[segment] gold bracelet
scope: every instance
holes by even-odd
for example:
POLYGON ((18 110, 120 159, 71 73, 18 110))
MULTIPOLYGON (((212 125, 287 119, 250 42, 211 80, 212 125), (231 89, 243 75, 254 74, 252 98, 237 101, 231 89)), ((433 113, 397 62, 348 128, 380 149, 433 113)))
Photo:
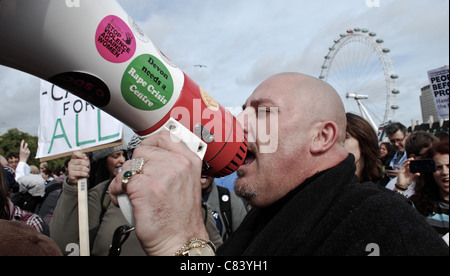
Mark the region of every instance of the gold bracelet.
POLYGON ((190 240, 185 244, 179 250, 172 255, 174 256, 215 256, 216 247, 215 246, 211 241, 203 240, 194 238, 190 240))

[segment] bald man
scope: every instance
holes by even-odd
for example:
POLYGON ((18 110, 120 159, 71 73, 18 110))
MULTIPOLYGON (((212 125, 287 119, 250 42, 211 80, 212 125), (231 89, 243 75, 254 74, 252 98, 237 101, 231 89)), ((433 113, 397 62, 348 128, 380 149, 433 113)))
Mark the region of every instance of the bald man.
MULTIPOLYGON (((359 184, 355 172, 355 159, 343 148, 346 126, 345 111, 342 102, 334 89, 326 83, 312 77, 295 73, 284 73, 272 77, 262 83, 246 102, 244 111, 238 117, 243 124, 245 134, 249 139, 249 152, 244 164, 239 168, 235 188, 236 193, 246 199, 254 207, 228 241, 216 252, 220 255, 370 255, 448 255, 448 247, 418 213, 413 210, 401 197, 369 183, 359 184), (276 128, 268 137, 279 142, 273 150, 267 150, 268 139, 262 139, 260 129, 271 129, 274 117, 278 123, 276 128)), ((133 206, 136 223, 136 233, 147 255, 213 255, 213 249, 203 225, 200 212, 201 188, 198 183, 201 173, 201 161, 196 155, 190 152, 184 144, 171 141, 169 133, 163 132, 147 139, 135 151, 133 157, 146 159, 142 174, 133 176, 128 183, 127 192, 133 206)), ((117 203, 116 196, 123 193, 120 174, 109 187, 113 202, 117 203)), ((124 164, 124 171, 130 168, 130 161, 124 164)))
POLYGON ((278 148, 274 153, 266 154, 260 148, 260 141, 249 142, 249 152, 246 163, 237 171, 239 177, 235 183, 236 193, 249 201, 252 206, 263 207, 270 205, 284 196, 305 180, 319 172, 337 165, 347 157, 348 153, 343 146, 345 138, 346 120, 344 107, 338 95, 331 86, 317 79, 297 74, 288 74, 284 73, 270 78, 259 86, 250 97, 244 106, 245 110, 238 116, 239 121, 249 123, 244 126, 244 131, 247 136, 253 137, 258 136, 258 127, 266 123, 257 120, 268 120, 259 114, 251 114, 267 108, 276 110, 277 114, 269 114, 269 116, 278 116, 278 133, 273 133, 279 136, 278 148), (244 118, 256 118, 256 122, 247 120, 244 118))

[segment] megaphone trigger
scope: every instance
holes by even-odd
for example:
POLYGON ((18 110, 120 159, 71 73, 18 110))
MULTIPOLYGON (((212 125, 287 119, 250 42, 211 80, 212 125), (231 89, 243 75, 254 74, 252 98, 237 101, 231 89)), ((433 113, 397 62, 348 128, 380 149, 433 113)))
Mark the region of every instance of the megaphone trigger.
POLYGON ((208 145, 198 137, 192 132, 179 122, 172 118, 169 118, 163 127, 149 135, 142 137, 144 139, 161 131, 166 130, 171 133, 171 139, 176 142, 184 142, 189 149, 196 154, 199 158, 203 160, 204 156, 205 156, 208 145))

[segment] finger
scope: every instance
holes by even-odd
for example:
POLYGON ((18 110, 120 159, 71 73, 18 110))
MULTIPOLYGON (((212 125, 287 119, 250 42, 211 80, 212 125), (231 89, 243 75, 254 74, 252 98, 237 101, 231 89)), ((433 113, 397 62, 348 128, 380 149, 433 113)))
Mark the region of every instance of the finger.
MULTIPOLYGON (((142 141, 141 146, 155 147, 159 148, 175 153, 186 155, 192 158, 195 156, 198 160, 200 158, 190 150, 184 142, 183 142, 170 132, 168 131, 162 131, 153 135, 142 141)), ((140 153, 139 147, 137 149, 140 153)))
MULTIPOLYGON (((146 161, 143 167, 143 172, 151 181, 155 179, 161 180, 172 177, 178 174, 182 174, 186 175, 192 173, 200 178, 201 170, 201 160, 196 154, 192 153, 188 147, 183 143, 178 142, 171 140, 169 131, 164 131, 150 137, 143 141, 139 147, 134 150, 133 158, 144 158, 146 161), (187 168, 190 168, 194 171, 182 171, 187 168)), ((118 174, 110 187, 110 194, 114 195, 118 195, 123 193, 121 181, 125 172, 130 169, 132 160, 129 160, 123 164, 122 168, 123 168, 122 172, 118 174)), ((133 186, 136 179, 140 177, 139 175, 135 175, 128 183, 128 187, 133 186)))
POLYGON ((89 172, 84 171, 82 170, 78 170, 76 171, 72 171, 74 172, 70 173, 69 178, 71 181, 71 183, 74 183, 78 181, 78 179, 83 178, 89 178, 89 172))
POLYGON ((89 160, 86 154, 80 151, 77 151, 73 153, 71 158, 72 160, 79 159, 89 160))
MULTIPOLYGON (((134 150, 133 158, 143 158, 147 160, 143 167, 151 169, 145 171, 153 171, 152 167, 155 165, 156 161, 158 165, 165 164, 169 167, 173 167, 174 163, 182 163, 186 164, 188 163, 194 167, 201 169, 202 166, 201 159, 194 153, 183 143, 179 141, 172 141, 171 134, 167 131, 163 131, 144 140, 139 147, 134 150)), ((124 164, 124 169, 129 165, 124 164)))
POLYGON ((69 177, 72 183, 74 182, 76 178, 81 177, 79 178, 84 178, 89 177, 90 168, 90 164, 89 160, 85 154, 81 152, 78 151, 73 153, 70 162, 68 163, 69 177))
POLYGON ((154 168, 158 167, 162 169, 169 168, 173 173, 180 169, 188 167, 194 169, 193 173, 201 173, 202 163, 201 159, 194 153, 183 143, 179 141, 174 141, 171 137, 171 133, 167 131, 163 131, 143 141, 143 143, 134 151, 133 158, 143 158, 148 161, 144 164, 144 170, 148 176, 152 173, 158 174, 161 172, 155 172, 154 168))
POLYGON ((124 174, 131 169, 131 166, 132 160, 128 160, 122 165, 122 169, 116 176, 112 181, 108 189, 112 202, 117 206, 118 206, 117 197, 117 195, 123 194, 123 191, 121 182, 124 177, 124 174))
POLYGON ((69 171, 84 171, 89 172, 90 166, 89 162, 88 162, 84 160, 74 160, 69 163, 69 171))
MULTIPOLYGON (((152 147, 142 148, 142 153, 137 152, 139 158, 144 158, 145 162, 140 173, 132 176, 127 185, 127 190, 128 194, 132 194, 137 189, 130 189, 143 175, 149 180, 144 182, 147 184, 158 182, 159 183, 174 183, 177 176, 184 175, 187 180, 190 175, 195 175, 199 180, 201 175, 201 162, 199 158, 190 159, 184 155, 175 153, 159 148, 152 147)), ((124 193, 121 182, 126 172, 131 170, 133 160, 128 161, 122 166, 123 170, 116 176, 118 184, 112 193, 119 194, 124 193)))
POLYGON ((84 154, 78 155, 76 155, 74 154, 69 162, 69 166, 71 164, 90 164, 90 162, 88 158, 86 158, 84 154))

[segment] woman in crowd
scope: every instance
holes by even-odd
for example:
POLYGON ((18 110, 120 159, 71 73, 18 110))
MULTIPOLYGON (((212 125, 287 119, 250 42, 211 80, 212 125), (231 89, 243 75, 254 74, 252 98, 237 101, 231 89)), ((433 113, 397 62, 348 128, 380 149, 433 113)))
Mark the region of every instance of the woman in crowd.
POLYGON ((382 164, 379 155, 378 139, 374 129, 365 119, 355 114, 347 113, 347 131, 345 143, 345 148, 355 156, 355 161, 357 169, 355 174, 358 176, 359 182, 363 183, 369 181, 376 183, 381 178, 382 168, 382 164))
MULTIPOLYGON (((117 174, 117 170, 122 167, 123 163, 127 160, 126 155, 126 145, 122 145, 116 147, 95 151, 92 154, 90 167, 89 184, 89 189, 90 189, 106 181, 112 180, 117 174)), ((75 181, 72 178, 71 181, 75 181)))
MULTIPOLYGON (((54 211, 53 218, 50 225, 51 237, 58 245, 63 253, 71 253, 66 251, 66 245, 73 243, 78 243, 78 192, 77 185, 80 178, 88 178, 89 193, 88 197, 89 205, 89 221, 91 248, 91 252, 99 254, 99 241, 111 243, 113 234, 115 229, 126 222, 123 217, 121 221, 121 214, 119 209, 109 213, 105 220, 103 220, 104 213, 113 205, 108 202, 106 206, 103 206, 103 198, 107 196, 106 192, 111 181, 115 176, 126 160, 126 145, 122 145, 106 149, 99 150, 92 153, 92 159, 80 152, 75 152, 72 156, 71 160, 68 164, 68 175, 63 184, 62 194, 54 211), (100 229, 109 235, 107 236, 97 237, 100 229), (113 212, 118 219, 111 220, 113 212)), ((107 247, 102 253, 104 256, 108 249, 107 247)))
POLYGON ((0 166, 0 219, 7 220, 16 221, 20 221, 33 228, 37 231, 46 235, 49 235, 49 228, 47 224, 37 215, 23 210, 12 203, 9 197, 9 195, 15 182, 14 175, 11 168, 0 166))
POLYGON ((409 198, 413 202, 415 207, 421 214, 425 216, 430 225, 433 226, 436 231, 443 236, 449 232, 449 142, 448 139, 436 144, 424 154, 421 159, 432 158, 436 161, 436 172, 432 173, 424 173, 417 179, 415 189, 415 194, 409 198))
POLYGON ((379 147, 380 154, 379 156, 382 162, 383 170, 385 166, 387 166, 394 155, 395 153, 394 147, 389 143, 391 142, 382 142, 379 147))

